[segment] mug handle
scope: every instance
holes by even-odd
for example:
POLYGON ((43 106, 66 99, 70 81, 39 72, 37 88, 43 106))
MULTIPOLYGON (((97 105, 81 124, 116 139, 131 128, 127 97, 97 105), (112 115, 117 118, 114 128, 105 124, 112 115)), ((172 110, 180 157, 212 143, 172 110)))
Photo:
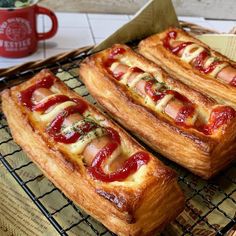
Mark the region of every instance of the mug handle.
POLYGON ((36 14, 39 14, 46 15, 50 18, 52 22, 52 26, 50 30, 48 32, 42 33, 37 33, 38 40, 44 40, 48 39, 52 37, 56 34, 58 27, 58 21, 56 16, 55 13, 48 9, 43 7, 39 6, 36 5, 37 9, 36 7, 36 14))

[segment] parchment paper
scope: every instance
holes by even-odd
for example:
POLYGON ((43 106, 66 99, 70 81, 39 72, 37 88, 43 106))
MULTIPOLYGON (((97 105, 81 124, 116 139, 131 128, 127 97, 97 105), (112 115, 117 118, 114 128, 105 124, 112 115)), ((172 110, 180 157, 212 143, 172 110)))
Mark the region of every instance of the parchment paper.
POLYGON ((209 45, 216 50, 227 56, 233 60, 236 61, 236 35, 234 34, 204 34, 197 37, 205 43, 209 45))
POLYGON ((111 46, 115 43, 124 43, 133 41, 141 39, 155 33, 160 32, 168 27, 173 26, 179 26, 178 20, 174 9, 171 0, 151 0, 139 11, 137 13, 131 21, 124 25, 116 31, 106 39, 96 46, 93 50, 93 52, 99 51, 111 46))

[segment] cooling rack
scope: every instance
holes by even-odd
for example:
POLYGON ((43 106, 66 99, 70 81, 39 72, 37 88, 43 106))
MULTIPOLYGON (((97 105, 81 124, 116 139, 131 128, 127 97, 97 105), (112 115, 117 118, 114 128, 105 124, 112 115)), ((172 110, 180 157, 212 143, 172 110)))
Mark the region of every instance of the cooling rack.
MULTIPOLYGON (((226 170, 221 174, 210 181, 205 181, 193 175, 189 172, 162 157, 162 161, 177 171, 179 175, 179 183, 184 191, 186 196, 186 203, 185 210, 178 216, 176 220, 167 227, 161 235, 192 235, 197 236, 224 235, 236 225, 236 219, 235 215, 236 205, 236 163, 234 163, 226 170)), ((23 152, 19 146, 15 144, 12 138, 5 118, 2 112, 0 112, 0 160, 14 178, 40 210, 55 228, 60 235, 81 235, 83 231, 90 235, 115 235, 83 211, 70 200, 58 189, 53 184, 49 182, 23 152), (63 204, 59 206, 53 206, 53 200, 56 197, 62 199, 63 204), (68 220, 63 219, 67 211, 74 217, 68 220), (39 191, 35 189, 35 185, 42 185, 39 191), (8 151, 4 151, 6 146, 8 151)), ((76 73, 75 68, 79 66, 80 61, 87 56, 87 48, 76 54, 68 54, 59 60, 47 60, 47 68, 49 68, 72 89, 96 105, 95 101, 88 92, 76 73)), ((28 65, 10 70, 14 72, 14 76, 8 71, 7 73, 3 72, 0 77, 0 90, 10 87, 28 79, 45 67, 45 62, 36 64, 33 69, 26 69, 28 65)), ((145 147, 155 155, 160 155, 145 147)))

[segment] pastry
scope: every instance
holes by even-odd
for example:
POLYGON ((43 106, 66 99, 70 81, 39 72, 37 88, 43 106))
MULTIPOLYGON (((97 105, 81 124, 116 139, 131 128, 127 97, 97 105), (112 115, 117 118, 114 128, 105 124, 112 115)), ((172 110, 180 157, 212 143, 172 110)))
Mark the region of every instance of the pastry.
POLYGON ((193 37, 183 30, 175 28, 170 28, 163 32, 149 37, 140 42, 139 47, 139 52, 147 58, 158 64, 170 74, 177 77, 179 80, 203 93, 212 97, 220 103, 229 105, 236 108, 236 63, 219 53, 215 51, 199 40, 193 37))
POLYGON ((190 170, 192 172, 206 179, 212 177, 225 167, 235 158, 236 114, 235 110, 229 106, 219 104, 215 101, 192 89, 181 82, 171 77, 155 64, 133 51, 127 46, 118 44, 110 48, 93 55, 85 59, 81 65, 79 70, 81 78, 94 98, 121 124, 128 129, 152 148, 165 156, 190 170))
POLYGON ((14 139, 52 182, 72 200, 88 213, 101 222, 112 231, 119 235, 152 235, 157 230, 161 230, 183 210, 184 200, 182 192, 178 185, 175 172, 169 168, 147 151, 118 126, 76 93, 72 91, 48 70, 43 70, 31 79, 2 93, 2 107, 14 139))

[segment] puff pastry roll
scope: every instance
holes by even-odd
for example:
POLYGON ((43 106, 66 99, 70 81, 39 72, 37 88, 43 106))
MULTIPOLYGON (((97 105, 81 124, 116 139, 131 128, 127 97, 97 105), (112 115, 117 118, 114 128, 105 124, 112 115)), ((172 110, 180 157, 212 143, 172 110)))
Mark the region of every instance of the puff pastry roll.
POLYGON ((140 42, 139 47, 139 52, 147 58, 158 64, 170 74, 177 77, 180 80, 186 84, 212 97, 220 103, 229 105, 236 108, 236 63, 219 53, 215 51, 205 44, 197 39, 193 37, 183 30, 175 28, 170 28, 163 32, 149 37, 140 42))
POLYGON ((178 80, 172 78, 156 65, 143 57, 137 54, 128 47, 124 45, 115 45, 111 48, 100 52, 85 59, 80 68, 80 73, 83 81, 90 92, 95 98, 115 119, 154 149, 170 159, 185 167, 194 173, 207 179, 213 176, 225 167, 235 158, 236 114, 235 110, 229 106, 221 105, 213 100, 190 88, 178 80))
POLYGON ((124 131, 76 93, 72 91, 48 70, 44 70, 26 82, 2 93, 2 107, 5 114, 14 139, 50 180, 71 199, 87 212, 101 222, 112 231, 119 235, 150 235, 157 230, 161 230, 182 211, 184 203, 183 195, 177 183, 175 172, 161 163, 158 159, 148 152, 124 131))

